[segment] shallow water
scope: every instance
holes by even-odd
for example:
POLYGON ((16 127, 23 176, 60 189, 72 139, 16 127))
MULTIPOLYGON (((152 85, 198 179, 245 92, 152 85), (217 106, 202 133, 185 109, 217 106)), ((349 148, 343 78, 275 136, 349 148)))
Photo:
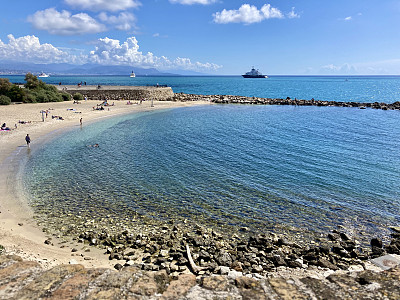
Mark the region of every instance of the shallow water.
POLYGON ((142 113, 102 121, 73 131, 47 144, 33 155, 26 166, 25 185, 32 196, 32 204, 40 213, 77 213, 82 210, 90 210, 95 214, 98 206, 109 208, 110 214, 115 212, 115 206, 126 207, 159 220, 188 219, 216 226, 245 226, 258 231, 267 230, 278 226, 323 232, 340 224, 371 236, 381 233, 382 228, 400 222, 400 172, 399 139, 400 125, 398 111, 361 110, 352 108, 225 105, 213 105, 142 113), (97 142, 100 148, 86 147, 97 142))

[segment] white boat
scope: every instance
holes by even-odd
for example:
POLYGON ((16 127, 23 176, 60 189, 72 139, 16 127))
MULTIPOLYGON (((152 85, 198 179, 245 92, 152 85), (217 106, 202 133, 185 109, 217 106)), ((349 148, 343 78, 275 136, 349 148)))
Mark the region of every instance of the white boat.
POLYGON ((131 79, 132 78, 136 77, 135 73, 132 71, 130 75, 131 79))
POLYGON ((252 68, 250 72, 246 72, 242 77, 247 78, 268 78, 268 76, 266 75, 264 75, 253 67, 252 68))
POLYGON ((49 75, 43 72, 37 76, 43 78, 49 77, 49 75))

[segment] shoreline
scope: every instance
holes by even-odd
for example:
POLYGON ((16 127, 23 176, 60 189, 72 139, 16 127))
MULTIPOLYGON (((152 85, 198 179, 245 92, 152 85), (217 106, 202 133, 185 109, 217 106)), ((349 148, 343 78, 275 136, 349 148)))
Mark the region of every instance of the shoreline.
POLYGON ((7 106, 0 106, 1 123, 6 123, 9 127, 14 128, 13 124, 17 124, 18 128, 5 132, 0 132, 0 191, 2 200, 0 204, 0 245, 4 246, 7 253, 17 254, 25 259, 37 261, 47 268, 59 264, 68 264, 72 258, 87 267, 105 267, 112 268, 113 264, 109 262, 100 249, 93 249, 90 253, 91 260, 76 256, 71 257, 71 250, 44 244, 44 241, 48 238, 33 218, 33 211, 29 205, 28 200, 22 195, 21 168, 28 155, 41 145, 72 128, 79 127, 79 119, 83 118, 83 125, 99 121, 104 118, 115 117, 150 110, 156 110, 198 105, 206 105, 210 102, 180 102, 154 101, 154 107, 150 107, 150 101, 145 101, 140 105, 128 105, 123 101, 117 101, 115 106, 110 107, 110 110, 98 111, 91 109, 100 102, 96 100, 87 100, 75 105, 71 102, 58 102, 27 104, 18 104, 7 106), (53 108, 45 122, 41 121, 42 115, 38 112, 53 108), (24 137, 29 132, 32 141, 30 150, 26 146, 24 137), (50 115, 61 115, 65 120, 51 119, 50 115), (22 124, 18 123, 19 120, 31 123, 22 124), (76 111, 68 111, 69 108, 76 109, 76 111), (80 113, 76 113, 79 109, 80 113))

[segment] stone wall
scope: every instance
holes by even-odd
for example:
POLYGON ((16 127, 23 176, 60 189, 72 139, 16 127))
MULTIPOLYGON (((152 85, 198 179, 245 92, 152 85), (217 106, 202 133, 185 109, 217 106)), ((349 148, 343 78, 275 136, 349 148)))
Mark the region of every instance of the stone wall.
POLYGON ((143 100, 152 100, 163 101, 171 99, 174 95, 171 87, 156 87, 158 86, 150 87, 116 86, 103 86, 99 87, 95 86, 57 86, 59 90, 62 90, 74 95, 75 93, 79 93, 86 97, 90 100, 133 100, 137 101, 142 99, 143 100))
POLYGON ((187 300, 208 299, 258 299, 267 300, 304 299, 323 299, 327 300, 348 299, 400 299, 400 268, 396 267, 382 272, 375 272, 367 270, 349 273, 332 273, 325 278, 287 276, 259 277, 242 276, 239 272, 231 272, 226 275, 204 276, 196 276, 189 273, 180 275, 175 279, 165 271, 147 271, 141 270, 140 265, 125 267, 118 272, 103 268, 89 269, 77 264, 65 265, 59 265, 49 270, 43 270, 37 262, 23 261, 20 257, 0 255, 0 299, 151 299, 174 300, 183 299, 187 300))

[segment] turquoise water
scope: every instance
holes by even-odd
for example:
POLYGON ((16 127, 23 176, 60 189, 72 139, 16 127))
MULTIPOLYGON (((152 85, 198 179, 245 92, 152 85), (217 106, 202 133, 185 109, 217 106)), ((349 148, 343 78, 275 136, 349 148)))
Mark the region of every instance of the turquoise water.
POLYGON ((165 220, 186 218, 221 225, 246 226, 260 232, 279 225, 320 232, 324 232, 338 225, 343 225, 370 236, 378 234, 383 227, 400 222, 400 124, 398 111, 361 110, 353 108, 226 105, 209 105, 201 107, 181 108, 136 114, 92 124, 63 135, 33 154, 26 167, 25 183, 32 196, 35 207, 51 205, 52 209, 74 214, 83 209, 95 212, 98 205, 112 209, 111 203, 121 203, 142 214, 165 220), (97 142, 100 148, 86 147, 97 142))
MULTIPOLYGON (((40 78, 47 83, 56 84, 60 83, 73 85, 82 82, 92 85, 154 85, 158 84, 170 86, 176 94, 180 92, 187 93, 213 95, 236 95, 252 97, 277 98, 284 98, 288 97, 302 99, 311 99, 335 101, 376 102, 392 103, 400 100, 400 76, 273 76, 267 79, 245 79, 239 76, 213 77, 141 77, 131 78, 127 76, 52 76, 48 78, 40 78)), ((14 83, 24 83, 24 76, 1 76, 8 77, 14 83)))

